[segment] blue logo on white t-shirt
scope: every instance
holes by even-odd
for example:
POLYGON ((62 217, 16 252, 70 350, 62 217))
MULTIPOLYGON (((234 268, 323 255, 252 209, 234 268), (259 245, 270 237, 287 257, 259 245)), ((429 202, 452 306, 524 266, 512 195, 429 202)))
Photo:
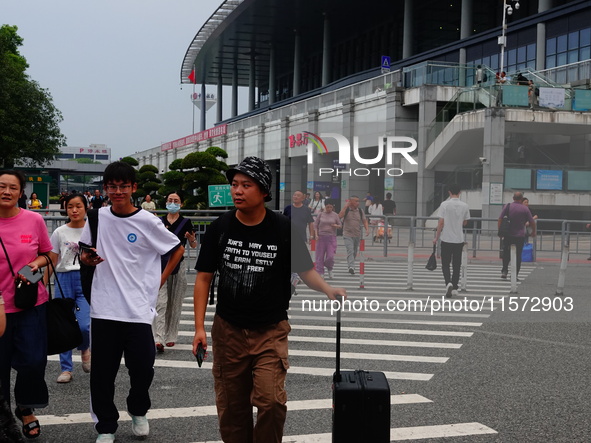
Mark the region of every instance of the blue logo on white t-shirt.
POLYGON ((130 233, 127 237, 127 238, 130 243, 134 243, 137 239, 137 235, 133 233, 130 233))

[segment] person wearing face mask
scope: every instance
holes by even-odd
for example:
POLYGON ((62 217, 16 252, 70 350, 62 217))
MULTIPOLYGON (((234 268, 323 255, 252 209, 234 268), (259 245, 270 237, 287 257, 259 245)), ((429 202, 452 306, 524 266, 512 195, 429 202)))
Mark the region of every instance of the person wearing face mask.
MULTIPOLYGON (((154 321, 153 329, 157 352, 162 353, 165 349, 164 344, 168 347, 173 347, 177 338, 183 298, 184 298, 187 285, 185 269, 181 269, 183 258, 181 260, 167 280, 165 285, 160 288, 156 307, 157 315, 154 321)), ((173 192, 167 196, 166 203, 167 215, 160 217, 167 229, 177 235, 183 247, 188 239, 190 247, 197 247, 196 233, 190 220, 183 217, 179 212, 182 205, 182 198, 179 193, 173 192)), ((166 266, 169 257, 165 255, 162 259, 162 267, 166 266)))

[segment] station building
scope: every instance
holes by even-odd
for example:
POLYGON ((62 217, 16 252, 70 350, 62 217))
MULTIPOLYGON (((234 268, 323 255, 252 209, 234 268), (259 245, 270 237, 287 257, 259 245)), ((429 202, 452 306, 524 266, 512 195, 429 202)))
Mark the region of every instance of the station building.
POLYGON ((205 85, 217 85, 216 127, 133 155, 142 164, 152 164, 164 172, 173 160, 210 146, 219 146, 228 152, 230 166, 238 163, 247 155, 257 155, 268 161, 276 170, 274 200, 270 205, 278 209, 289 203, 293 190, 321 191, 341 205, 352 193, 364 197, 367 191, 381 199, 391 191, 400 215, 431 216, 446 196, 445 185, 458 182, 474 216, 496 218, 515 190, 524 191, 540 218, 590 219, 591 215, 591 0, 460 1, 414 0, 362 3, 351 0, 225 0, 199 30, 187 49, 180 72, 181 83, 198 83, 205 97, 205 85), (248 111, 238 115, 238 87, 248 87, 248 111), (231 99, 224 101, 222 86, 231 86, 231 99), (229 111, 222 108, 225 101, 231 102, 229 111))

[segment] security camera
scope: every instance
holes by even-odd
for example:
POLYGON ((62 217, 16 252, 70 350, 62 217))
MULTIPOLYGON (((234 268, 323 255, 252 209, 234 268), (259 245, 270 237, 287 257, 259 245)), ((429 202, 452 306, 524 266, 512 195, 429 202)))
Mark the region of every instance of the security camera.
POLYGON ((481 164, 486 164, 488 160, 487 159, 486 157, 479 157, 479 160, 481 164))

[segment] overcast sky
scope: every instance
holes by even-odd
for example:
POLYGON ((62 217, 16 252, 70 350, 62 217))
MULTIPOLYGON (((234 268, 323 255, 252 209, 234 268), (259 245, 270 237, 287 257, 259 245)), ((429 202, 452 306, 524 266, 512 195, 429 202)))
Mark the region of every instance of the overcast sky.
MULTIPOLYGON (((20 50, 29 63, 28 75, 52 93, 54 104, 63 113, 62 131, 67 138, 67 146, 86 147, 91 144, 105 144, 112 149, 113 159, 158 146, 162 143, 190 135, 193 129, 193 105, 190 100, 192 85, 180 85, 180 69, 186 50, 197 32, 214 11, 222 4, 222 0, 109 0, 91 1, 69 0, 0 0, 0 24, 16 25, 24 43, 20 50)), ((215 106, 208 111, 207 127, 213 126, 216 114, 215 106)), ((199 110, 195 109, 195 133, 200 130, 199 110)), ((230 104, 224 104, 224 119, 229 116, 230 104)), ((215 86, 209 86, 207 92, 217 92, 215 86)), ((226 100, 231 95, 225 91, 226 100)))

